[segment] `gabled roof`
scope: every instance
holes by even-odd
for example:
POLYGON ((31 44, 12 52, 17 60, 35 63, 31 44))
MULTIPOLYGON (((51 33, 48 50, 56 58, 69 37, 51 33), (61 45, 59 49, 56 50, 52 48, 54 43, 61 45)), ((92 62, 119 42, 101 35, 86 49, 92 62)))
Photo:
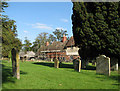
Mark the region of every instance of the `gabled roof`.
POLYGON ((66 42, 66 47, 68 47, 75 46, 75 42, 73 36, 68 40, 67 44, 66 42))
POLYGON ((46 48, 51 51, 52 50, 59 50, 63 51, 65 46, 67 42, 68 41, 62 42, 56 41, 54 42, 46 48))
POLYGON ((51 45, 47 46, 41 46, 38 50, 37 54, 35 55, 39 55, 43 52, 53 52, 60 51, 64 51, 64 48, 67 42, 68 41, 62 42, 58 41, 54 41, 51 45))
POLYGON ((29 57, 34 57, 35 55, 36 54, 32 51, 27 51, 26 55, 25 53, 21 51, 19 54, 20 57, 26 57, 24 56, 29 57))
POLYGON ((24 57, 25 53, 26 52, 20 51, 19 55, 20 57, 24 57))
POLYGON ((39 48, 37 53, 36 54, 36 55, 40 55, 41 53, 48 52, 53 52, 60 51, 64 51, 66 48, 67 47, 75 46, 75 42, 73 37, 73 35, 70 39, 64 42, 56 41, 54 41, 51 45, 47 46, 42 46, 39 48))

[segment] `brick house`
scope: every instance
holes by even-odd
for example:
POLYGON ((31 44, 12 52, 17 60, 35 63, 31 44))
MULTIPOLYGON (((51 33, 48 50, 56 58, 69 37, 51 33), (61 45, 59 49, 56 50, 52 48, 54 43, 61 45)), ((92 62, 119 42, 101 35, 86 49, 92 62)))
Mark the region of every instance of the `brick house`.
POLYGON ((50 42, 46 42, 46 46, 43 46, 39 49, 38 50, 37 54, 36 54, 38 58, 43 59, 50 61, 54 61, 52 60, 57 57, 59 60, 60 61, 67 61, 65 62, 70 61, 71 61, 77 57, 79 57, 79 56, 78 52, 79 48, 75 46, 74 38, 72 36, 68 41, 67 38, 64 34, 63 36, 63 38, 62 42, 59 41, 55 41, 51 44, 48 43, 50 42))

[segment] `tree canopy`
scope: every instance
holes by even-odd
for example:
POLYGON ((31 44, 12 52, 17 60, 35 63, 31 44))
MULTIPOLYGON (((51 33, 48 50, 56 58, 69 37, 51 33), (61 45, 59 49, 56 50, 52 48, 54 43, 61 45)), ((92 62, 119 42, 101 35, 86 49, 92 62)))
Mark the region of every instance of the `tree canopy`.
POLYGON ((99 55, 103 54, 110 57, 114 57, 119 58, 120 52, 120 15, 118 11, 119 7, 119 3, 117 2, 88 2, 90 3, 84 2, 73 2, 73 12, 72 19, 73 29, 73 33, 75 41, 75 43, 80 49, 79 51, 80 55, 83 59, 94 58, 98 56, 99 55))
POLYGON ((55 29, 57 30, 53 31, 53 34, 57 37, 55 38, 59 41, 62 41, 63 35, 64 33, 66 37, 68 34, 67 35, 67 30, 59 29, 55 29))
MULTIPOLYGON (((19 51, 21 49, 22 45, 21 41, 17 38, 17 27, 15 23, 17 23, 13 20, 8 18, 8 16, 4 15, 2 15, 2 36, 1 34, 2 38, 1 36, 2 42, 2 56, 7 56, 7 58, 10 52, 8 52, 12 50, 12 48, 15 48, 19 51)), ((5 7, 8 7, 8 4, 6 2, 2 2, 2 11, 0 12, 3 12, 5 7)))
POLYGON ((53 34, 49 34, 45 32, 43 32, 38 35, 33 43, 32 49, 34 52, 38 52, 37 51, 41 46, 45 46, 47 41, 48 42, 50 43, 48 44, 51 44, 55 41, 62 41, 63 35, 64 33, 67 37, 68 33, 67 35, 67 30, 57 29, 54 31, 53 30, 53 34))
POLYGON ((31 41, 27 39, 27 38, 26 36, 24 42, 23 46, 23 50, 26 54, 27 51, 31 51, 31 47, 32 43, 29 42, 31 41))

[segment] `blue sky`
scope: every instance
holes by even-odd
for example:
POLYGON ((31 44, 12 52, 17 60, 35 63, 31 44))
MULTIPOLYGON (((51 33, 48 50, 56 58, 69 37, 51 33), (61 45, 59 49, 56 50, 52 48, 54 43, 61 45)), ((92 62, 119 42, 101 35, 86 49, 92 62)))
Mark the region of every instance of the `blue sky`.
POLYGON ((9 2, 9 7, 5 9, 5 14, 8 15, 10 19, 14 19, 16 22, 18 34, 18 38, 20 38, 23 43, 26 36, 32 43, 38 35, 39 34, 43 32, 51 33, 57 28, 62 28, 63 30, 67 30, 68 32, 69 37, 72 36, 72 22, 71 18, 72 12, 72 3, 70 2, 9 2))

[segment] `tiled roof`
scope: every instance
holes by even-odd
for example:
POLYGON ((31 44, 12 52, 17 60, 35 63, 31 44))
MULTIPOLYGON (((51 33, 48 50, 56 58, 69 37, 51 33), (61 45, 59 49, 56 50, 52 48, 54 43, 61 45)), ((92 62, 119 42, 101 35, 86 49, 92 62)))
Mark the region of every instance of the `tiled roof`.
POLYGON ((64 51, 66 47, 68 47, 75 46, 75 42, 73 36, 68 40, 64 42, 56 41, 55 41, 51 44, 48 46, 42 46, 39 48, 37 53, 35 54, 38 55, 39 55, 43 52, 49 52, 56 51, 61 50, 59 51, 64 51))
POLYGON ((66 47, 68 47, 75 46, 75 42, 73 36, 68 40, 67 44, 66 42, 66 47))
POLYGON ((38 55, 42 53, 40 52, 45 52, 45 51, 49 52, 52 51, 56 51, 61 50, 59 51, 64 51, 64 48, 67 42, 68 41, 62 42, 58 41, 54 41, 51 45, 47 46, 41 46, 41 48, 39 48, 37 54, 35 55, 38 55))

